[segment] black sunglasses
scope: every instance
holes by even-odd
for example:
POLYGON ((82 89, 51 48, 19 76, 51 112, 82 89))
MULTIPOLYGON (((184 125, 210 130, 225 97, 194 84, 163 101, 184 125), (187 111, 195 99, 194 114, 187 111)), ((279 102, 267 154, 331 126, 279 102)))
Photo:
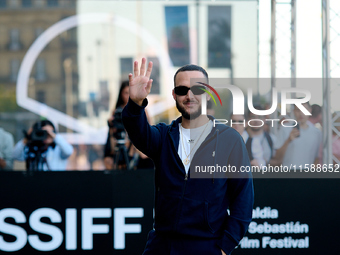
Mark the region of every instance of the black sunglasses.
POLYGON ((194 95, 200 95, 206 92, 204 90, 206 89, 205 86, 199 85, 195 85, 190 87, 183 86, 179 86, 174 88, 174 91, 176 95, 178 95, 182 96, 187 94, 190 89, 194 95))

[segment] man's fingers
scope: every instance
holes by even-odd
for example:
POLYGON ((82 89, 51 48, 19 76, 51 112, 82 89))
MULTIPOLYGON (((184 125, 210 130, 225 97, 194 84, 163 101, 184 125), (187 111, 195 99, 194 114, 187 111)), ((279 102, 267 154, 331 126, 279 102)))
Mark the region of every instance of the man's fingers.
POLYGON ((138 62, 139 61, 135 61, 134 64, 134 77, 137 77, 139 75, 138 62))
POLYGON ((147 93, 149 94, 151 90, 153 80, 151 79, 150 79, 147 84, 146 89, 147 93))
POLYGON ((133 78, 132 76, 134 76, 130 73, 128 77, 129 77, 129 82, 130 84, 133 78))
POLYGON ((140 75, 143 76, 145 75, 145 69, 146 59, 144 58, 142 58, 141 68, 140 71, 140 75))
POLYGON ((150 61, 148 65, 148 68, 146 74, 146 75, 149 79, 152 71, 153 63, 153 62, 150 61))

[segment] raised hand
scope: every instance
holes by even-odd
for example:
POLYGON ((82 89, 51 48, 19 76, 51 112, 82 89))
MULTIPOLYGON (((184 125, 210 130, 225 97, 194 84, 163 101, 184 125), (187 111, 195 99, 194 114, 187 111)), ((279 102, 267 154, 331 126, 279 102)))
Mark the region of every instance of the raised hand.
POLYGON ((142 105, 144 99, 147 97, 151 90, 153 80, 149 78, 151 74, 153 64, 150 60, 147 70, 146 69, 146 59, 142 57, 142 61, 140 69, 140 71, 138 67, 138 61, 134 61, 134 72, 133 74, 129 73, 129 95, 131 99, 132 100, 139 105, 142 105))
POLYGON ((51 138, 53 139, 57 136, 56 135, 53 131, 53 127, 49 125, 45 125, 47 126, 43 126, 41 129, 46 131, 51 138))

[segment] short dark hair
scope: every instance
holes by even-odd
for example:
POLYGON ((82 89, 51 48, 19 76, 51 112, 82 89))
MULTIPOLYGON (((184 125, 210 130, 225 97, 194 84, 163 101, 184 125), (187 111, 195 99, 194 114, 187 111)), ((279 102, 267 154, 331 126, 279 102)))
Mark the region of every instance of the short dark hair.
POLYGON ((37 122, 33 125, 32 129, 33 127, 33 130, 38 130, 45 126, 49 125, 52 126, 54 133, 56 133, 56 129, 54 125, 51 121, 47 120, 42 120, 37 122))
POLYGON ((184 66, 183 66, 177 70, 174 76, 174 85, 175 87, 175 83, 176 77, 179 72, 190 71, 198 71, 204 74, 204 75, 208 80, 208 75, 205 69, 200 66, 198 66, 193 64, 189 64, 184 66))
MULTIPOLYGON (((309 102, 309 101, 302 103, 303 106, 305 104, 309 107, 307 108, 311 108, 311 106, 309 102)), ((296 99, 305 99, 303 97, 299 97, 296 99)), ((294 104, 294 110, 296 108, 296 104, 294 104)))
POLYGON ((310 107, 312 108, 312 112, 310 113, 312 113, 312 117, 314 117, 314 118, 318 116, 318 115, 322 113, 322 108, 321 106, 317 104, 314 104, 310 107))

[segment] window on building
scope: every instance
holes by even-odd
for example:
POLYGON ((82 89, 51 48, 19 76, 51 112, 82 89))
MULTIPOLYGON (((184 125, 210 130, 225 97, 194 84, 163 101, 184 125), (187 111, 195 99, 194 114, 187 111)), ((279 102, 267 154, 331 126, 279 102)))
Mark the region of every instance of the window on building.
POLYGON ((0 8, 6 8, 7 6, 7 1, 6 0, 2 0, 1 2, 0 0, 0 8))
POLYGON ((12 82, 16 82, 17 80, 17 78, 20 66, 20 61, 17 59, 13 59, 12 61, 11 59, 10 66, 10 81, 12 82))
POLYGON ((32 5, 32 0, 21 0, 22 7, 27 8, 27 7, 31 7, 32 5))
POLYGON ((231 6, 209 6, 208 9, 208 66, 215 68, 231 68, 231 63, 230 59, 231 57, 231 6))
POLYGON ((20 49, 19 30, 20 29, 11 29, 10 32, 10 40, 9 49, 13 51, 15 51, 20 49))
POLYGON ((168 43, 168 47, 169 55, 172 61, 174 66, 182 66, 190 62, 189 40, 188 19, 188 10, 187 6, 166 6, 165 9, 166 27, 168 43))
POLYGON ((35 38, 38 38, 44 31, 44 29, 40 27, 36 28, 35 29, 35 38))
POLYGON ((46 71, 45 60, 43 59, 38 59, 36 62, 36 80, 39 81, 45 81, 46 79, 46 71))
POLYGON ((38 7, 43 7, 44 5, 44 0, 35 0, 35 6, 38 7))
POLYGON ((77 7, 76 6, 76 1, 68 1, 67 3, 68 7, 73 8, 77 7))
POLYGON ((8 2, 10 7, 12 8, 16 8, 19 7, 19 0, 9 0, 8 2))
POLYGON ((77 44, 77 28, 73 28, 66 31, 61 34, 60 33, 60 37, 64 46, 76 46, 77 44))
POLYGON ((46 92, 42 90, 38 90, 36 93, 36 99, 37 101, 42 103, 45 104, 46 102, 46 92))
POLYGON ((122 81, 127 80, 128 80, 128 75, 133 72, 133 59, 131 58, 120 58, 120 69, 121 79, 122 81))
POLYGON ((58 2, 60 1, 56 0, 47 0, 47 6, 52 7, 56 7, 60 4, 58 2))
POLYGON ((70 29, 66 32, 68 32, 68 40, 72 42, 77 42, 77 28, 74 28, 70 29))
POLYGON ((160 94, 160 66, 159 59, 156 57, 149 57, 147 63, 150 61, 154 62, 153 63, 153 66, 151 76, 150 78, 153 79, 151 91, 150 93, 153 94, 160 94))

